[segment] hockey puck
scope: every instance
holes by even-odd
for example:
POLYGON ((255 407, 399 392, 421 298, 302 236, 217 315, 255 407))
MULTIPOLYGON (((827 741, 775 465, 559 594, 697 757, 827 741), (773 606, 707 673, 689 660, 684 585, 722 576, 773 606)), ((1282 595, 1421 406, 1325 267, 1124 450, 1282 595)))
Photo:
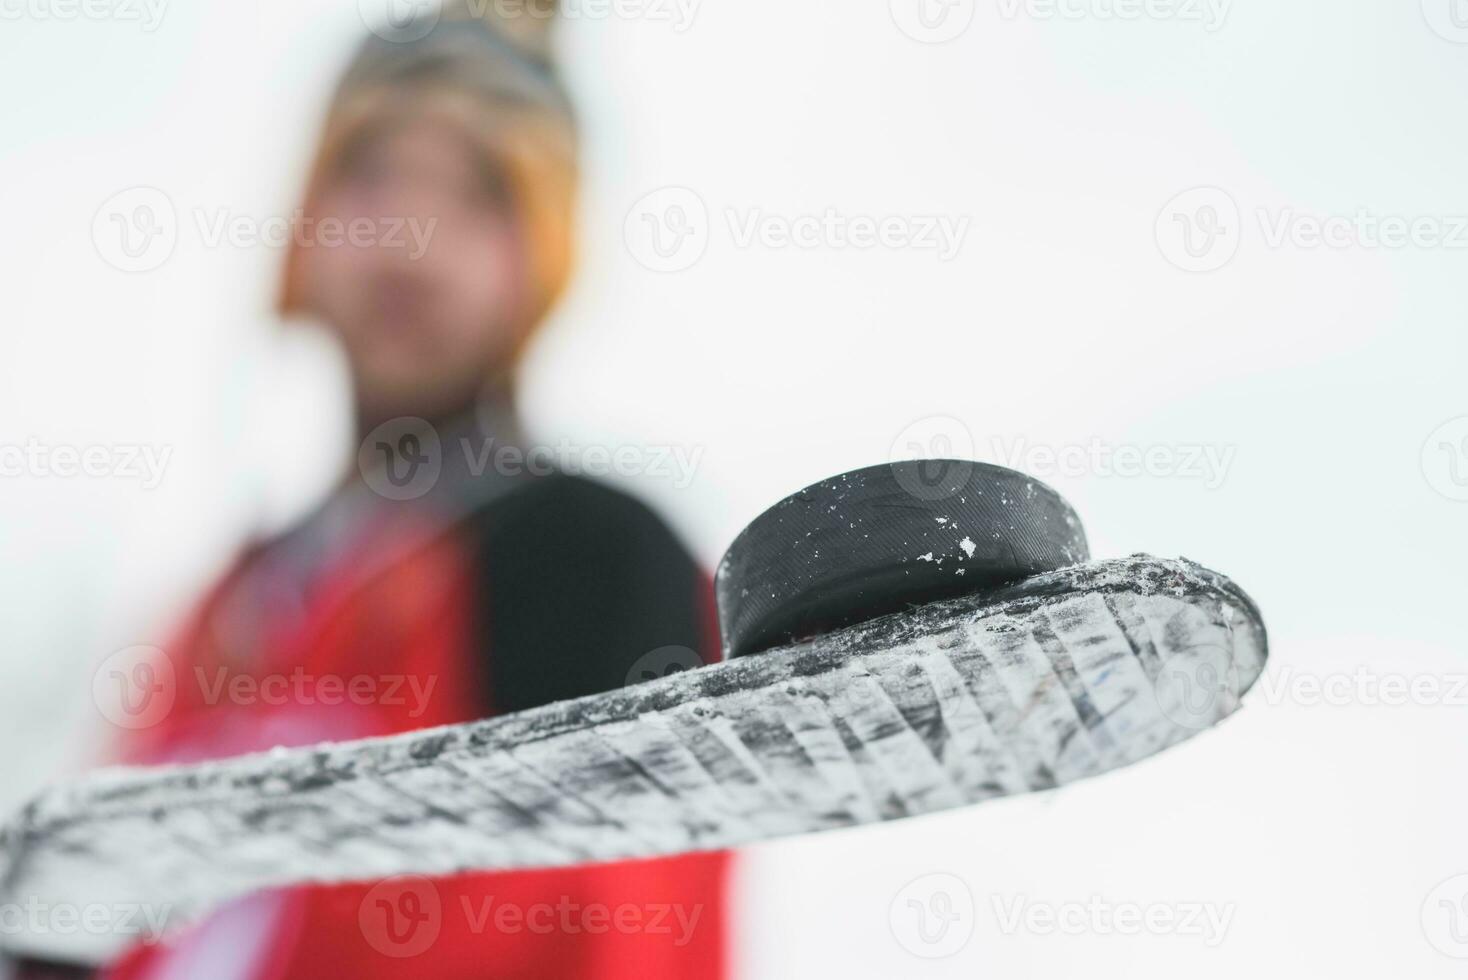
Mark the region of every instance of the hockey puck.
POLYGON ((764 512, 740 534, 721 561, 715 580, 725 657, 745 656, 888 614, 916 604, 981 592, 1090 559, 1082 522, 1056 491, 1025 474, 989 464, 952 460, 914 460, 870 467, 827 479, 795 493, 764 512))

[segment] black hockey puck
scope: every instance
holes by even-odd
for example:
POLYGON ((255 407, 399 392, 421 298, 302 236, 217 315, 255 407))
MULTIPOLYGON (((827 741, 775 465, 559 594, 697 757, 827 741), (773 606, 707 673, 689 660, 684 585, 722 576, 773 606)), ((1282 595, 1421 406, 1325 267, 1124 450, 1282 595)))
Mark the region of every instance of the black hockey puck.
POLYGON ((753 521, 734 542, 722 560, 715 580, 725 657, 746 656, 923 603, 978 592, 1088 560, 1089 550, 1079 517, 1058 493, 1033 478, 1009 469, 971 461, 921 460, 870 467, 824 480, 782 500, 753 521))

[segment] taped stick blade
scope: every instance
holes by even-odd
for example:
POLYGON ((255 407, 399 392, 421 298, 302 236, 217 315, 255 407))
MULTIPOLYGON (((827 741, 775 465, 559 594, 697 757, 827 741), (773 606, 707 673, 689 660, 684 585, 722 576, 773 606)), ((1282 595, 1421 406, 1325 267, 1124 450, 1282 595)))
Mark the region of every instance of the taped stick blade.
MULTIPOLYGON (((930 603, 791 646, 609 693, 473 724, 184 767, 104 771, 40 797, 0 833, 0 902, 138 907, 176 929, 243 893, 290 884, 569 865, 706 850, 923 814, 1070 783, 1131 764, 1202 732, 1233 712, 1263 669, 1268 650, 1264 626, 1254 603, 1227 579, 1191 563, 1138 556, 1050 571, 994 593, 930 603)), ((100 962, 138 939, 136 932, 30 932, 0 935, 0 947, 16 953, 82 962, 100 962)))

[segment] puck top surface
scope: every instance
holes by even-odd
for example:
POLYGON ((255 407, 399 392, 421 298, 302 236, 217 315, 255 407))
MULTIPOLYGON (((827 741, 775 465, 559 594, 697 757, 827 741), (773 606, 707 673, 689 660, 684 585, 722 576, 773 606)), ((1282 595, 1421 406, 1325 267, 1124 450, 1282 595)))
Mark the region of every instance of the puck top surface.
POLYGON ((1080 518, 1056 491, 1025 474, 989 464, 959 460, 918 460, 869 467, 823 480, 787 497, 760 515, 740 534, 721 561, 715 580, 726 657, 745 656, 932 600, 974 593, 1088 560, 1089 550, 1080 518))

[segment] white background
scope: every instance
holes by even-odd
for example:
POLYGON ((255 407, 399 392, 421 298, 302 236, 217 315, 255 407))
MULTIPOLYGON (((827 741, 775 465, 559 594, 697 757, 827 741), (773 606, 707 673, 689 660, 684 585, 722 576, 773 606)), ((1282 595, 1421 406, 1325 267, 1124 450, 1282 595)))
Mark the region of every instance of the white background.
MULTIPOLYGON (((925 0, 957 36, 940 45, 911 37, 917 0, 704 0, 681 30, 650 0, 633 17, 583 3, 560 44, 587 121, 582 275, 526 369, 526 411, 536 432, 586 445, 680 444, 703 452, 691 487, 649 477, 628 484, 660 505, 710 566, 747 520, 781 495, 828 474, 886 460, 911 425, 937 416, 983 460, 1014 446, 1208 448, 1231 455, 1222 476, 1039 472, 1083 513, 1096 555, 1184 554, 1232 576, 1259 601, 1271 630, 1273 665, 1236 719, 1163 757, 1091 784, 915 822, 751 849, 738 876, 737 964, 743 977, 1459 977, 1468 945, 1448 939, 1439 883, 1468 872, 1465 704, 1372 704, 1369 692, 1329 705, 1289 695, 1291 678, 1344 674, 1465 675, 1465 567, 1468 423, 1434 432, 1468 413, 1468 247, 1270 244, 1274 224, 1293 216, 1428 219, 1449 232, 1468 209, 1468 9, 1456 0, 1237 0, 1224 8, 1157 0, 1137 18, 1115 17, 1116 0, 1074 0, 1066 7, 925 0), (739 246, 725 214, 967 217, 969 232, 951 261, 927 249, 739 246), (1105 903, 1232 910, 1223 942, 1188 935, 1001 932, 994 903, 1056 906, 1105 903), (682 272, 652 272, 627 220, 644 194, 687 187, 707 210, 705 255, 682 272), (972 936, 945 960, 905 932, 907 885, 933 873, 957 876, 974 900, 948 936, 972 936), (1231 202, 1213 272, 1181 271, 1175 196, 1198 186, 1218 189, 1186 204, 1231 202)), ((0 214, 0 445, 166 447, 171 453, 165 480, 0 476, 0 804, 82 765, 105 730, 88 699, 91 664, 119 647, 160 641, 171 618, 246 536, 300 514, 348 457, 341 374, 324 343, 269 316, 279 250, 206 246, 195 215, 267 218, 290 213, 331 80, 363 26, 352 0, 174 1, 150 31, 131 0, 78 17, 65 0, 0 0, 0 214), (137 185, 162 190, 179 214, 178 249, 159 269, 130 275, 108 265, 91 229, 103 202, 137 185)))

